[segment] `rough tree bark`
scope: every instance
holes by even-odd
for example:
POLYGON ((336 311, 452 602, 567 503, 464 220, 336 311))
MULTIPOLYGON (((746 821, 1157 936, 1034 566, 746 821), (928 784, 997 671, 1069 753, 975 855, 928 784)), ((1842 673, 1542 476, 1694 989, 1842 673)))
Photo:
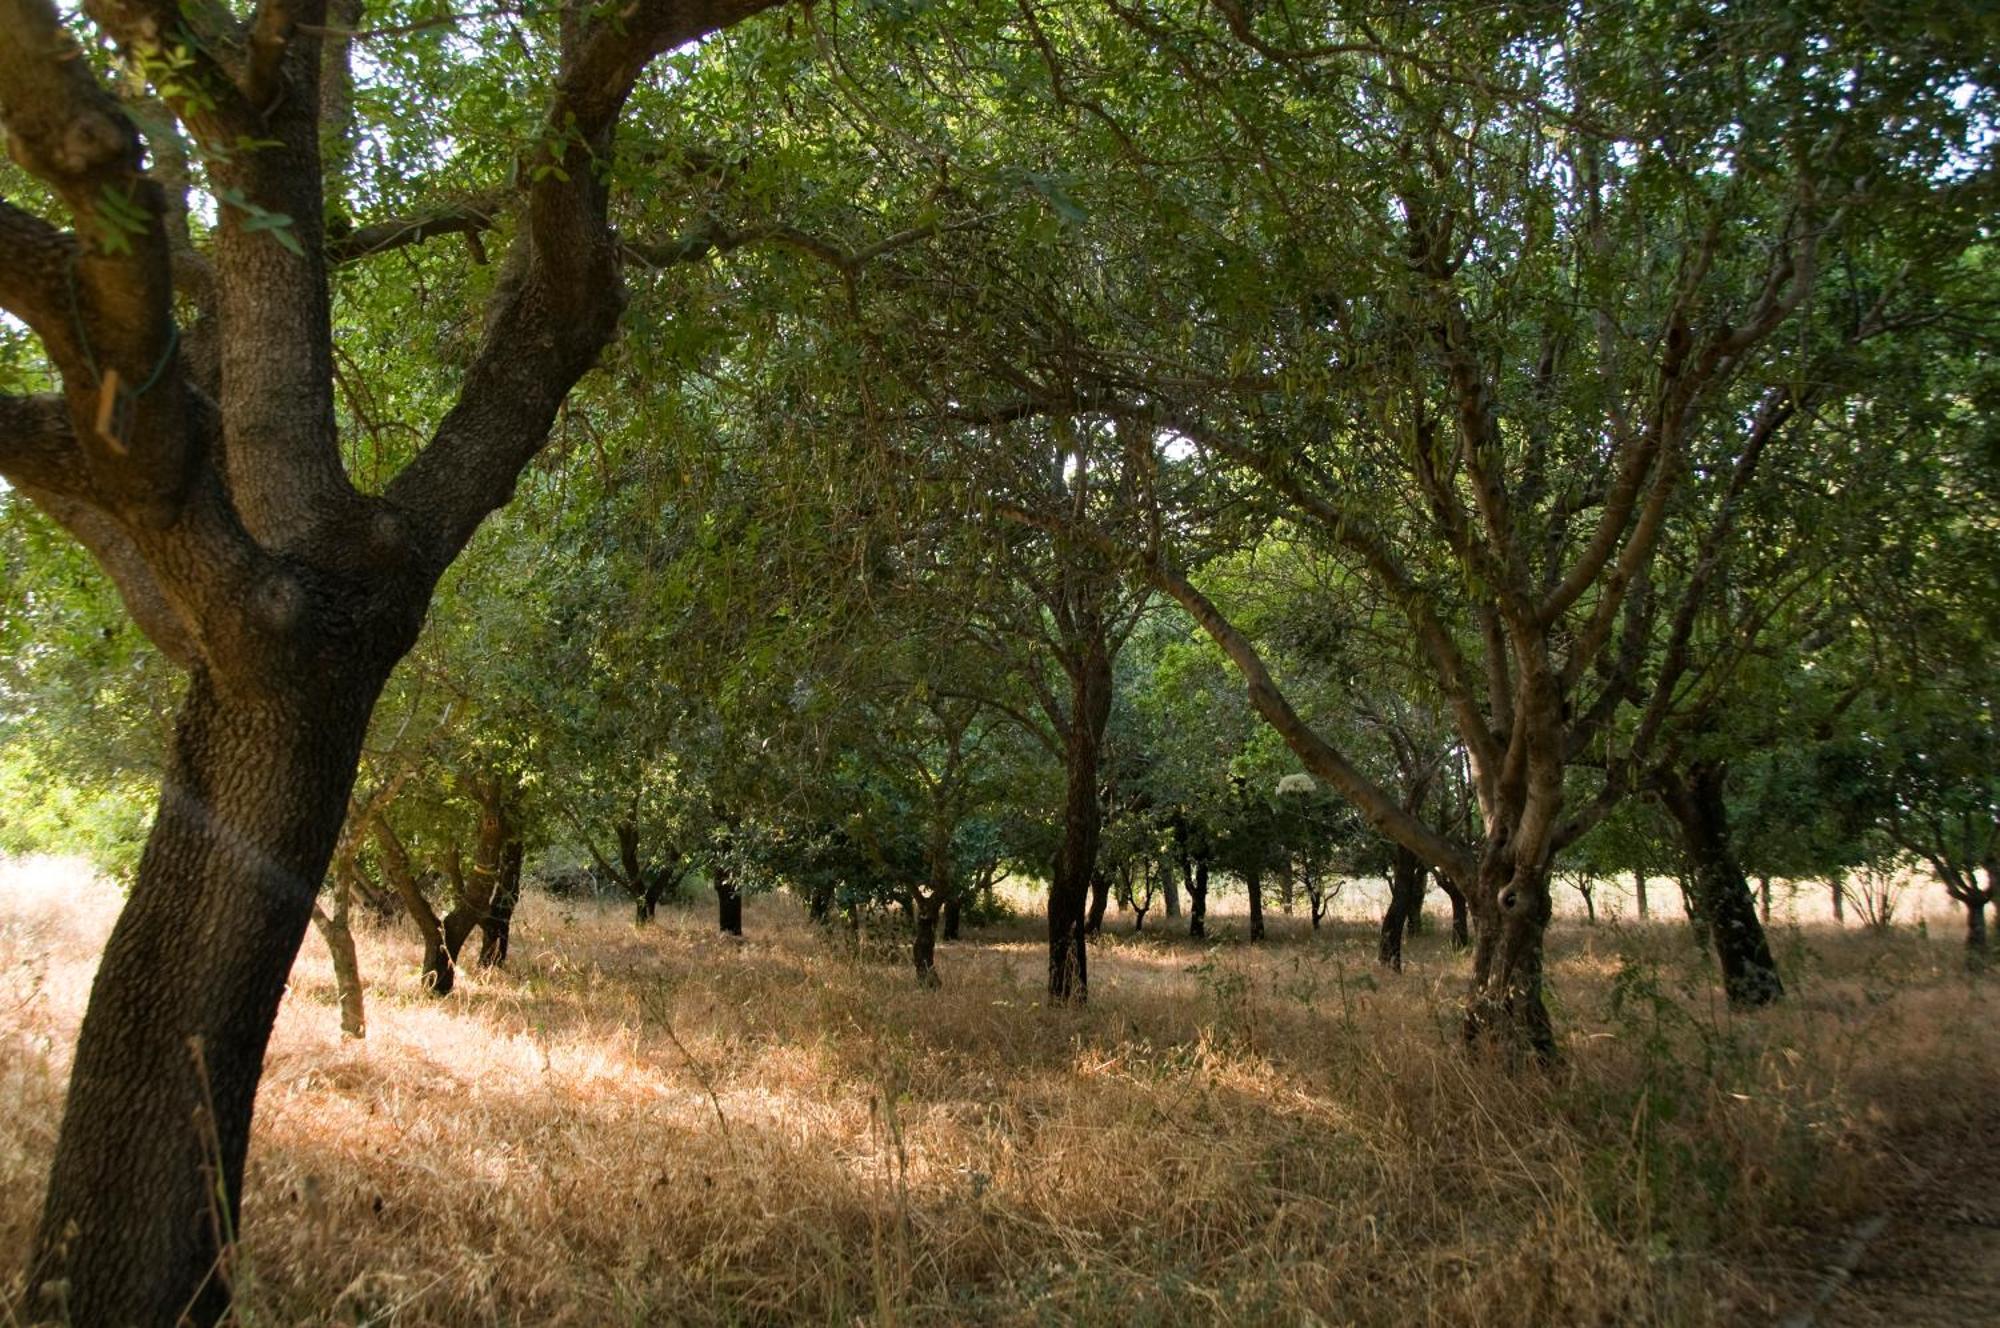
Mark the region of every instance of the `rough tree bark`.
POLYGON ((1259 941, 1265 938, 1265 924, 1263 904, 1262 871, 1254 867, 1248 871, 1245 881, 1249 912, 1248 938, 1252 941, 1259 941))
POLYGON ((184 204, 146 173, 147 143, 73 42, 51 0, 0 0, 0 111, 14 162, 44 183, 72 230, 0 200, 0 307, 30 328, 63 385, 60 395, 0 395, 0 476, 89 548, 148 637, 188 675, 154 820, 129 900, 108 940, 83 1022, 24 1293, 28 1317, 92 1324, 214 1323, 226 1314, 245 1151, 267 1038, 346 812, 363 735, 383 683, 415 639, 435 583, 546 439, 557 408, 612 335, 621 303, 618 247, 606 220, 612 134, 637 76, 654 55, 766 7, 758 0, 638 0, 613 14, 566 4, 545 133, 520 163, 528 205, 456 402, 416 458, 378 495, 359 493, 343 470, 335 405, 319 94, 327 0, 265 0, 243 21, 229 7, 142 0, 90 6, 90 23, 128 53, 156 49, 164 33, 192 33, 164 100, 200 146, 208 187, 248 205, 220 208, 209 254, 187 245, 184 204), (185 338, 175 323, 176 273, 198 310, 185 338))

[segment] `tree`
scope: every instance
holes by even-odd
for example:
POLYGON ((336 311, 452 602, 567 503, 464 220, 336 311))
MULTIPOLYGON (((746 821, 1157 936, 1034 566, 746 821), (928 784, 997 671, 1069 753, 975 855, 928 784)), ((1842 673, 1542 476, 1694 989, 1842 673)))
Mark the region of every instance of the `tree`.
POLYGON ((412 643, 438 578, 544 442, 561 401, 611 337, 620 307, 619 254, 608 225, 613 132, 636 81, 654 54, 744 18, 764 3, 641 3, 609 16, 575 5, 532 27, 558 49, 542 126, 521 156, 525 208, 456 399, 423 449, 376 494, 356 488, 340 452, 328 270, 346 251, 327 231, 321 91, 326 5, 261 3, 251 19, 150 1, 94 7, 93 29, 115 44, 192 138, 218 217, 206 253, 191 238, 187 207, 164 172, 172 130, 144 134, 79 51, 48 0, 0 4, 0 108, 17 160, 74 223, 69 232, 20 204, 0 202, 0 306, 33 330, 62 391, 0 396, 0 474, 93 552, 148 638, 189 676, 154 824, 130 899, 105 952, 80 1040, 31 1272, 31 1304, 61 1283, 69 1317, 95 1322, 215 1321, 228 1305, 220 1233, 234 1228, 254 1092, 276 1007, 340 827, 369 715, 388 673, 412 643), (204 1167, 217 1171, 218 1222, 189 1221, 204 1205, 204 1167), (175 318, 177 286, 200 310, 185 333, 175 318))

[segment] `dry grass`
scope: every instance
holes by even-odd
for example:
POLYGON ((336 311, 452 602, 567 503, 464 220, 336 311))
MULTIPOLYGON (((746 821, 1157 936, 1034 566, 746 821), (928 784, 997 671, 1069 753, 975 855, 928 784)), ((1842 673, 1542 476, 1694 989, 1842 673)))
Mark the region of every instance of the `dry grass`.
MULTIPOLYGON (((1449 1016, 1461 962, 1430 936, 1402 977, 1377 974, 1359 924, 1317 935, 1280 917, 1270 944, 1202 947, 1170 934, 1107 938, 1093 954, 1093 1002, 1082 1012, 1042 1009, 1033 923, 941 947, 942 992, 916 990, 886 936, 858 956, 812 929, 787 899, 752 900, 742 944, 712 935, 701 903, 636 932, 620 911, 535 898, 523 906, 509 971, 473 974, 443 1002, 415 990, 415 947, 398 927, 362 936, 371 1028, 365 1044, 341 1040, 325 952, 309 938, 277 1030, 261 1095, 247 1189, 240 1313, 245 1323, 998 1322, 1714 1323, 1765 1316, 1837 1221, 1864 1208, 1911 1132, 1990 1125, 2000 1046, 1987 990, 1968 986, 1949 939, 1788 931, 1780 940, 1798 998, 1754 1019, 1730 1016, 1681 928, 1561 927, 1553 978, 1567 1060, 1554 1074, 1511 1077, 1467 1062, 1449 1016)), ((0 876, 0 1245, 18 1252, 30 1232, 88 974, 117 901, 75 870, 41 862, 0 876)))

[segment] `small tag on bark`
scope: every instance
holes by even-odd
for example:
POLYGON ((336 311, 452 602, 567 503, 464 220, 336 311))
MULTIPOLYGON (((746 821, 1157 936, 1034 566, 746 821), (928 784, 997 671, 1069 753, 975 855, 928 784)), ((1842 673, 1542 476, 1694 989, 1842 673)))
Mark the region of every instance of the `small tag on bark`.
POLYGON ((128 455, 137 397, 124 383, 115 369, 107 369, 102 377, 95 427, 99 439, 118 456, 128 455))

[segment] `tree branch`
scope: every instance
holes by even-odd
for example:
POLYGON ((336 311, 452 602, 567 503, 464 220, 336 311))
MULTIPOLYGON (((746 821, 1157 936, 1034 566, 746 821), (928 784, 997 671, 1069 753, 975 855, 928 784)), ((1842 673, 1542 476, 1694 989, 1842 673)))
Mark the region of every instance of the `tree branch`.
POLYGON ((562 65, 538 149, 522 161, 529 180, 526 222, 513 245, 488 310, 487 330, 456 402, 422 452, 389 484, 387 498, 412 512, 426 528, 429 564, 440 573, 484 517, 510 498, 519 472, 545 443, 560 403, 611 338, 624 300, 618 248, 608 225, 606 172, 616 122, 639 74, 654 55, 770 8, 776 0, 639 0, 613 13, 565 9, 562 65))

